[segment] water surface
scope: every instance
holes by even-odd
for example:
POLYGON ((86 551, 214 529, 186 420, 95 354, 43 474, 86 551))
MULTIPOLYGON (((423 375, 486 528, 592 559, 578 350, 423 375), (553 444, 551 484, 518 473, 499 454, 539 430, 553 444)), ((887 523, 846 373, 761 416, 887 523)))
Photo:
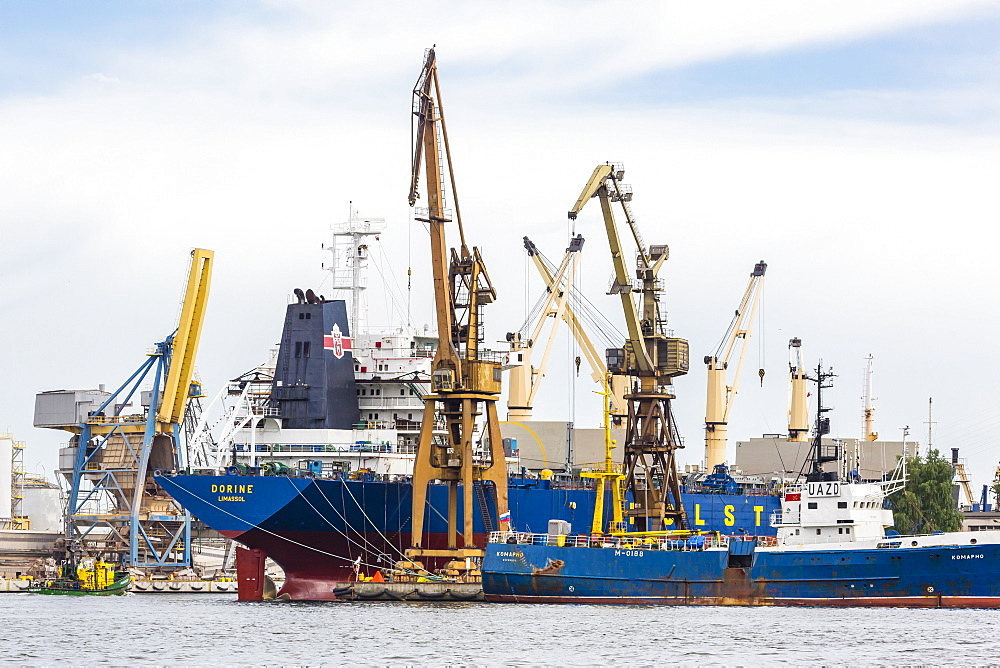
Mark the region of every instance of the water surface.
POLYGON ((0 662, 4 665, 72 664, 77 665, 341 665, 345 664, 618 665, 682 664, 687 665, 851 665, 984 664, 1000 662, 1000 610, 669 607, 372 602, 342 603, 239 603, 233 596, 198 594, 137 595, 103 598, 52 597, 32 594, 0 594, 0 662))

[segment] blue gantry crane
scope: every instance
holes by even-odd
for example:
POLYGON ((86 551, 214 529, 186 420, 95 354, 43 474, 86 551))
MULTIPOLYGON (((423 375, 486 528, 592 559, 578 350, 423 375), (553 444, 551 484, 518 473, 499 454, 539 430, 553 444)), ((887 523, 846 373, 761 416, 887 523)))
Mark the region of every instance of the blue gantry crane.
POLYGON ((139 367, 114 393, 101 390, 44 392, 36 395, 35 426, 62 429, 74 435, 60 454, 60 466, 71 484, 66 513, 66 550, 76 556, 118 555, 124 565, 132 567, 179 568, 190 566, 190 515, 176 504, 155 482, 153 471, 185 467, 180 438, 189 397, 200 395, 200 386, 194 382, 194 365, 209 291, 214 252, 194 248, 178 327, 172 334, 156 344, 139 367), (138 398, 143 410, 125 413, 138 398))

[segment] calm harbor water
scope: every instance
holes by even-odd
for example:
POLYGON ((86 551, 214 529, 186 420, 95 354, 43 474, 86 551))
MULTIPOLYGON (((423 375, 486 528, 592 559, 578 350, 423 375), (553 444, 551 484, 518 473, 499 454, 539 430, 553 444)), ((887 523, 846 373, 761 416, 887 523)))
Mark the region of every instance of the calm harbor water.
POLYGON ((209 595, 133 595, 111 598, 50 597, 28 594, 0 594, 0 662, 4 665, 216 665, 469 664, 492 665, 637 665, 670 664, 701 665, 849 664, 854 665, 986 664, 1000 662, 1000 610, 946 610, 791 608, 633 607, 401 603, 238 603, 234 597, 209 595))

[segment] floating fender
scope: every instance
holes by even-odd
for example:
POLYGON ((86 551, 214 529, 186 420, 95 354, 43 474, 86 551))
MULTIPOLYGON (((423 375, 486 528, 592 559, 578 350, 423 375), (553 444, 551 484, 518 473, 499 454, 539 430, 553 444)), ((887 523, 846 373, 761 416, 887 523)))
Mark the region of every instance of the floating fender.
POLYGON ((368 593, 362 592, 355 590, 354 596, 357 598, 368 600, 373 600, 381 597, 387 594, 387 589, 383 588, 377 591, 368 593))
POLYGON ((140 591, 144 591, 148 590, 148 584, 144 582, 133 581, 132 588, 140 591))
POLYGON ((198 582, 193 582, 190 584, 190 588, 194 591, 199 591, 203 590, 204 585, 202 583, 198 582))
POLYGON ((165 583, 159 582, 155 582, 152 584, 152 588, 157 591, 164 591, 165 587, 166 587, 165 583))
POLYGON ((336 587, 332 589, 332 593, 338 596, 349 594, 353 591, 353 586, 343 586, 341 587, 336 587))
POLYGON ((450 590, 446 590, 445 592, 426 592, 421 590, 417 590, 416 594, 417 593, 420 598, 427 599, 439 599, 443 598, 448 594, 450 590))
POLYGON ((390 599, 394 600, 399 601, 405 600, 405 594, 400 594, 391 590, 386 588, 384 592, 386 596, 390 599))
POLYGON ((230 589, 230 583, 226 582, 222 582, 218 583, 215 583, 215 586, 218 591, 228 592, 230 589))
POLYGON ((479 600, 482 592, 477 592, 470 594, 464 594, 449 590, 450 596, 454 599, 460 601, 468 601, 479 600))
POLYGON ((174 582, 169 584, 169 586, 170 590, 175 591, 180 591, 182 588, 182 584, 178 582, 174 582))
POLYGON ((30 586, 31 582, 26 580, 13 580, 13 584, 16 589, 22 590, 27 590, 30 586))

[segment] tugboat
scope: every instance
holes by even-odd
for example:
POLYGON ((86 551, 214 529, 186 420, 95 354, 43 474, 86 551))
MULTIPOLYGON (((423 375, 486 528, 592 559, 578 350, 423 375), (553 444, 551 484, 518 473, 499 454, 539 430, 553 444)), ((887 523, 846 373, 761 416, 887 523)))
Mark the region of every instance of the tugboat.
POLYGON ((60 566, 60 577, 54 579, 33 581, 28 591, 32 593, 55 595, 98 596, 120 595, 125 594, 131 581, 131 576, 128 572, 116 571, 114 565, 95 558, 86 558, 78 564, 71 561, 60 566))

